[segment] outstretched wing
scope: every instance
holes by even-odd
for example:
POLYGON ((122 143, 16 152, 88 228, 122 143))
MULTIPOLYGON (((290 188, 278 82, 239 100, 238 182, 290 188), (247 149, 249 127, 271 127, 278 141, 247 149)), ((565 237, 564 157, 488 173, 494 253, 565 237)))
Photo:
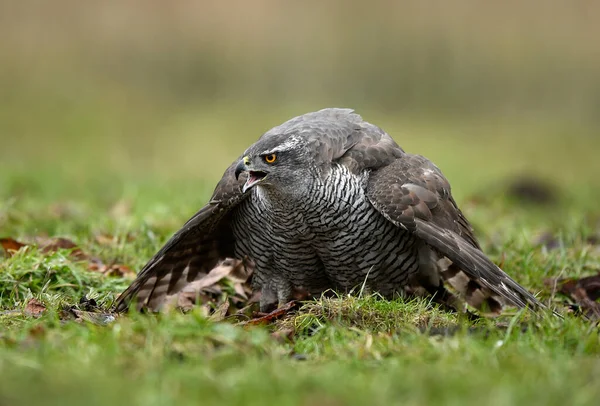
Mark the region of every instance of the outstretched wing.
POLYGON ((211 270, 219 260, 234 256, 234 240, 229 225, 229 218, 232 209, 242 202, 248 194, 242 194, 240 186, 244 179, 237 181, 233 173, 237 160, 226 171, 223 177, 216 187, 211 200, 188 221, 143 268, 129 287, 116 299, 115 310, 119 312, 126 311, 133 300, 138 310, 145 308, 154 311, 159 310, 166 296, 179 292, 189 283, 211 270))
POLYGON ((535 309, 546 308, 535 297, 507 275, 482 252, 469 224, 452 198, 449 183, 435 165, 422 156, 406 154, 388 165, 376 169, 371 172, 367 186, 367 195, 374 207, 393 223, 414 233, 441 254, 449 259, 464 272, 472 283, 481 285, 511 304, 521 308, 528 307, 535 309))

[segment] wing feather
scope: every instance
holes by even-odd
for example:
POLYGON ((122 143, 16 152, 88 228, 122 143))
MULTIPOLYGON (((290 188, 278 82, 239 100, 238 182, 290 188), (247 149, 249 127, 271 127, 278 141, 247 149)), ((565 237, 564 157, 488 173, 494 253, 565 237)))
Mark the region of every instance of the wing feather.
POLYGON ((422 156, 406 154, 389 165, 383 166, 371 172, 367 188, 367 194, 373 206, 391 222, 412 232, 457 266, 473 281, 478 283, 511 304, 520 308, 529 307, 535 310, 545 308, 535 297, 516 282, 497 266, 482 252, 469 223, 457 206, 451 195, 449 183, 435 165, 422 156))
POLYGON ((165 297, 178 292, 191 282, 206 274, 217 265, 218 261, 227 257, 233 257, 234 241, 229 225, 231 211, 245 199, 248 194, 242 194, 240 188, 244 178, 235 179, 234 170, 239 158, 227 170, 216 188, 210 201, 185 223, 143 268, 132 283, 117 299, 114 307, 115 311, 122 312, 128 309, 130 303, 134 302, 138 310, 145 308, 152 311, 158 311, 163 304, 165 297))

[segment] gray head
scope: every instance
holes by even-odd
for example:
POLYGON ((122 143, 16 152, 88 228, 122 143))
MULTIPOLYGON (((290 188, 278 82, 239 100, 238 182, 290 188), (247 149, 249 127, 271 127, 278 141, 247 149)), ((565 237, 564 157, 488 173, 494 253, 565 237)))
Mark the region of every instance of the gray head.
POLYGON ((353 134, 358 134, 361 128, 362 118, 349 109, 326 109, 296 117, 268 131, 254 144, 245 151, 244 156, 236 167, 236 178, 242 172, 248 172, 248 178, 243 188, 243 193, 256 185, 264 189, 284 193, 298 193, 313 182, 315 177, 320 176, 331 167, 331 162, 341 156, 347 149, 353 134))

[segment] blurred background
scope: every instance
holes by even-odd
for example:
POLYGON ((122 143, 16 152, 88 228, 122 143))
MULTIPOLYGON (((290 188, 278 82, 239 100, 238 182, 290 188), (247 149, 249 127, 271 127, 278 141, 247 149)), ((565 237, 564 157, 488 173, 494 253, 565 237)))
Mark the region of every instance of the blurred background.
POLYGON ((330 106, 351 107, 392 135, 406 150, 426 155, 440 166, 452 182, 459 200, 513 176, 528 174, 581 190, 597 189, 594 173, 600 173, 600 23, 600 1, 507 0, 502 2, 467 0, 441 1, 294 1, 268 0, 240 1, 200 1, 124 0, 95 2, 69 1, 0 1, 0 149, 0 196, 15 196, 23 193, 75 198, 89 189, 111 201, 126 193, 136 199, 136 184, 152 183, 156 190, 175 183, 199 197, 193 204, 203 202, 227 165, 266 130, 296 115, 330 106))

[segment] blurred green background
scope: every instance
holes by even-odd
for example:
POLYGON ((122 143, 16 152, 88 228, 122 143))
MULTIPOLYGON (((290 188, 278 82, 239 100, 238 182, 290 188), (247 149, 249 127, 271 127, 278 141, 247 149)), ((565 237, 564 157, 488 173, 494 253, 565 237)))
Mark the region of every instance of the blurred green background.
POLYGON ((211 188, 228 164, 265 131, 295 115, 329 106, 353 107, 367 120, 381 126, 409 151, 420 153, 434 160, 452 181, 458 200, 514 174, 531 173, 574 188, 590 190, 591 173, 600 173, 598 152, 600 120, 600 3, 593 1, 438 1, 300 2, 268 0, 211 2, 199 1, 18 1, 0 1, 0 170, 5 174, 1 195, 36 194, 75 199, 88 188, 105 188, 108 201, 120 198, 128 182, 147 181, 159 185, 181 181, 189 187, 205 179, 211 188))

